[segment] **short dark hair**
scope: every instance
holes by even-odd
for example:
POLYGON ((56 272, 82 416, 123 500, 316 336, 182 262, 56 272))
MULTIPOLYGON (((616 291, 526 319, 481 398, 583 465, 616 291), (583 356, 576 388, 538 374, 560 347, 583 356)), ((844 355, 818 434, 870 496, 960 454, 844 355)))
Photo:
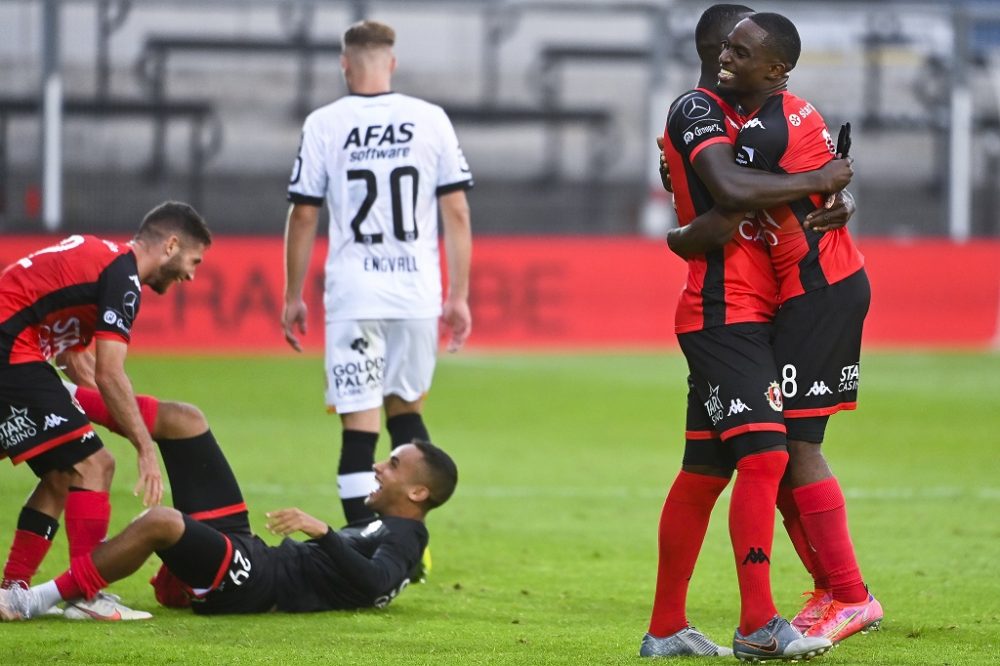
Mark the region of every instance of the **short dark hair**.
POLYGON ((788 65, 791 70, 796 64, 801 52, 801 42, 799 34, 794 24, 786 17, 776 13, 763 12, 752 15, 749 19, 766 32, 767 36, 763 42, 763 46, 788 65))
MULTIPOLYGON (((703 49, 709 46, 717 47, 738 20, 748 14, 753 14, 753 9, 741 4, 716 4, 708 8, 702 13, 695 30, 695 42, 700 57, 704 58, 703 49)), ((708 54, 712 57, 716 54, 708 54)))
POLYGON ((182 202, 168 201, 158 205, 145 215, 136 235, 136 239, 156 242, 164 239, 172 233, 182 235, 207 247, 211 245, 212 239, 211 233, 204 219, 191 205, 182 202))
POLYGON ((429 495, 425 503, 428 509, 432 509, 442 505, 451 497, 457 484, 458 476, 457 467, 453 459, 443 450, 431 443, 423 440, 415 439, 411 443, 422 453, 424 465, 427 472, 427 486, 429 490, 429 495))
POLYGON ((390 47, 394 45, 396 36, 393 28, 384 23, 371 20, 364 20, 353 24, 344 32, 342 39, 342 48, 355 47, 369 48, 376 47, 390 47))

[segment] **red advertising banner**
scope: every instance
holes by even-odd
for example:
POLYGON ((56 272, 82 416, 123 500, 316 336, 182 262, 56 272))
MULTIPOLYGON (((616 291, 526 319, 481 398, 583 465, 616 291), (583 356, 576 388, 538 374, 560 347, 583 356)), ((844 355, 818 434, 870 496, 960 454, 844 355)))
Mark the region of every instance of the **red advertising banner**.
MULTIPOLYGON (((628 238, 547 237, 520 238, 485 237, 475 240, 472 286, 473 332, 468 347, 484 349, 661 348, 674 346, 673 310, 686 273, 685 263, 670 253, 662 241, 628 238)), ((898 241, 864 238, 860 241, 873 287, 873 301, 865 332, 866 343, 882 346, 955 346, 984 348, 998 343, 1000 312, 1000 241, 980 241, 959 245, 940 240, 898 241)), ((192 283, 174 286, 164 297, 145 289, 133 341, 134 352, 291 353, 283 338, 279 322, 283 283, 282 239, 275 237, 221 237, 217 237, 192 283)), ((308 351, 321 351, 323 338, 322 269, 327 244, 318 239, 305 292, 310 311, 309 330, 303 340, 308 351)), ((4 265, 59 239, 52 237, 4 237, 0 242, 0 264, 4 265)))

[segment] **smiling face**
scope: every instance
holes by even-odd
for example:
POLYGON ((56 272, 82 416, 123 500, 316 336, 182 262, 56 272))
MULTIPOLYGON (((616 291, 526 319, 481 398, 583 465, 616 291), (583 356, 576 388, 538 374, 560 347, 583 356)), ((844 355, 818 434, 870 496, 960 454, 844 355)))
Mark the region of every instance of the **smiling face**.
POLYGON ((144 282, 158 294, 164 294, 173 283, 193 280, 197 267, 202 261, 206 247, 200 242, 189 240, 183 243, 177 235, 171 235, 162 244, 161 262, 155 270, 144 282))
POLYGON ((786 67, 765 45, 768 34, 749 17, 738 23, 722 44, 722 51, 719 58, 720 69, 718 77, 718 90, 737 95, 755 93, 767 90, 786 79, 786 67))
POLYGON ((425 483, 426 472, 423 453, 413 444, 404 444, 394 449, 390 454, 389 459, 376 463, 373 467, 378 487, 365 499, 365 505, 381 515, 395 515, 408 516, 415 511, 423 512, 421 505, 429 497, 429 491, 425 483))

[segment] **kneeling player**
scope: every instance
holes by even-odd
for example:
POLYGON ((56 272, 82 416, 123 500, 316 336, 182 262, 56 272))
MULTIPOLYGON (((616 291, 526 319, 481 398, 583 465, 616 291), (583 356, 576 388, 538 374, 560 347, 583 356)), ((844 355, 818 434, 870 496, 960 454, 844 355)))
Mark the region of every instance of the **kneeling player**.
POLYGON ((246 505, 232 470, 203 417, 187 420, 170 438, 159 441, 176 508, 155 507, 144 513, 116 536, 87 555, 72 559, 71 568, 54 580, 26 590, 18 587, 0 591, 0 619, 11 620, 35 618, 60 601, 92 597, 103 587, 136 571, 154 551, 165 563, 153 581, 159 601, 172 606, 191 605, 196 613, 207 614, 264 612, 272 610, 299 612, 384 606, 408 585, 410 572, 419 561, 428 539, 423 517, 450 497, 457 482, 457 467, 444 451, 422 440, 396 447, 387 460, 373 466, 378 487, 365 501, 381 518, 364 528, 335 532, 325 523, 295 508, 268 513, 268 528, 285 536, 299 530, 311 538, 303 543, 286 538, 278 547, 268 546, 250 530, 246 505))

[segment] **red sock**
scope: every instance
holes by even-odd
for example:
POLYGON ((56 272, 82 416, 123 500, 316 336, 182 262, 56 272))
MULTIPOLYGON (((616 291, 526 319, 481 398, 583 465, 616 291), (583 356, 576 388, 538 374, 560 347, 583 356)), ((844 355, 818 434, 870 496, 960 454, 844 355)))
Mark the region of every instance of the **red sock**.
POLYGON ((87 490, 71 488, 66 502, 65 515, 66 532, 69 545, 70 559, 89 554, 107 535, 111 509, 108 492, 87 490))
POLYGON ((4 586, 13 581, 22 581, 30 586, 31 581, 52 545, 52 541, 30 531, 18 529, 15 534, 6 565, 3 572, 3 582, 4 586))
MULTIPOLYGON (((91 422, 101 425, 118 434, 123 434, 119 426, 110 413, 99 391, 84 387, 77 387, 75 397, 91 422)), ((152 433, 154 428, 159 402, 154 396, 138 395, 136 399, 139 410, 147 429, 152 433)))
POLYGON ((803 528, 799 511, 794 499, 793 490, 790 486, 783 484, 779 486, 777 506, 783 518, 783 523, 791 542, 803 565, 812 577, 815 589, 829 589, 829 585, 825 575, 820 566, 814 550, 807 537, 803 528))
POLYGON ((844 603, 861 603, 867 599, 868 593, 864 585, 849 534, 844 496, 836 478, 832 477, 793 490, 793 494, 800 513, 802 525, 810 543, 814 545, 816 557, 822 570, 827 574, 830 590, 835 600, 844 603))
POLYGON ((101 576, 94 564, 90 553, 82 556, 71 558, 71 567, 54 581, 64 601, 79 598, 91 599, 109 583, 101 576))
POLYGON ((737 473, 731 500, 729 518, 730 534, 734 552, 741 597, 740 632, 745 636, 762 627, 777 613, 773 600, 770 583, 770 557, 773 541, 775 508, 779 484, 787 464, 788 454, 784 450, 747 455, 737 462, 737 473))
POLYGON ((676 632, 688 625, 685 612, 688 585, 707 530, 711 513, 717 499, 730 480, 725 478, 695 474, 681 471, 673 483, 662 509, 659 526, 659 555, 656 590, 648 633, 663 638, 676 632))

